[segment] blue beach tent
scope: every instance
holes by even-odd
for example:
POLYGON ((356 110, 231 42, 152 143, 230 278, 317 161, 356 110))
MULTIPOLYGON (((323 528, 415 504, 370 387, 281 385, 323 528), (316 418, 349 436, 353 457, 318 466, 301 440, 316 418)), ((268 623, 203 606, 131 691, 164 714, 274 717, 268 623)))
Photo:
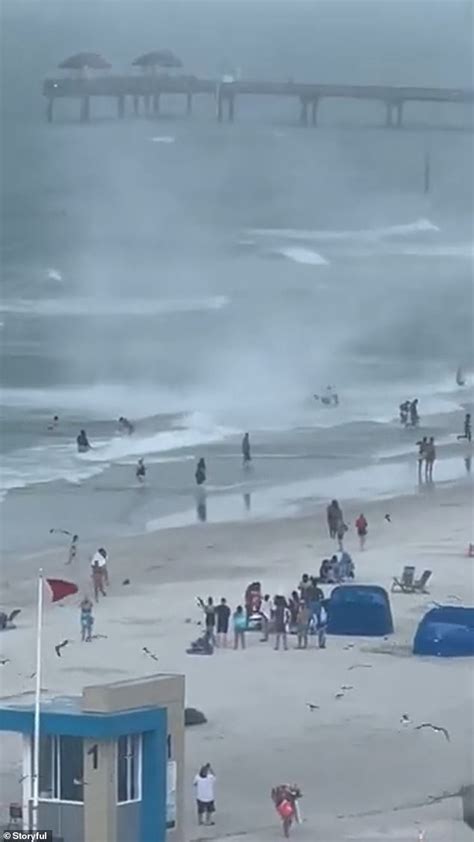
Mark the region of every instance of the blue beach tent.
POLYGON ((338 635, 383 636, 393 633, 393 623, 389 598, 387 593, 381 586, 357 585, 343 585, 335 587, 327 604, 328 621, 327 626, 327 633, 338 635))
POLYGON ((447 657, 474 656, 474 608, 469 608, 457 606, 442 606, 431 609, 420 621, 414 640, 413 649, 414 654, 447 657))

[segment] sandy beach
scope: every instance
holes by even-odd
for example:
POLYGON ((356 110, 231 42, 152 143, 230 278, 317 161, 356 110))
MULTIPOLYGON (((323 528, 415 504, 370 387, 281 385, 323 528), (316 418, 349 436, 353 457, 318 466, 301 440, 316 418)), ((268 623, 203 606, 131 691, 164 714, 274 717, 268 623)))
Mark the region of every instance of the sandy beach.
MULTIPOLYGON (((411 646, 417 623, 433 602, 472 605, 474 585, 471 560, 465 553, 472 536, 472 486, 440 484, 422 494, 369 503, 363 507, 370 526, 366 551, 358 551, 353 527, 346 543, 356 563, 356 582, 389 585, 407 562, 433 571, 429 595, 392 594, 391 601, 396 633, 388 639, 329 637, 326 650, 294 651, 295 641, 290 639, 290 651, 276 652, 249 632, 246 651, 217 650, 212 658, 187 656, 184 649, 199 634, 201 617, 195 596, 226 596, 232 608, 242 602, 246 585, 257 578, 270 593, 293 590, 303 572, 313 573, 332 548, 322 510, 288 519, 170 529, 117 543, 109 541, 111 587, 95 612, 95 634, 103 635, 89 644, 80 643, 78 597, 45 608, 44 693, 50 695, 79 692, 85 684, 168 671, 186 674, 187 704, 204 710, 209 724, 187 731, 186 762, 189 790, 186 839, 275 840, 282 834, 269 795, 272 785, 287 780, 298 782, 303 792, 301 825, 294 828, 294 839, 334 842, 347 839, 417 840, 423 829, 425 842, 469 840, 471 831, 461 823, 461 801, 453 796, 472 779, 472 665, 468 659, 449 660, 413 657, 411 646), (191 783, 197 767, 211 760, 218 778, 216 828, 197 829, 191 783), (450 743, 433 730, 414 730, 421 722, 431 722, 449 729, 450 743), (60 659, 54 654, 54 645, 65 638, 72 640, 60 659), (158 665, 141 651, 145 645, 158 657, 158 665), (339 700, 335 696, 343 685, 351 686, 339 700), (400 724, 403 713, 410 717, 410 726, 400 724), (350 669, 361 662, 371 667, 350 669), (307 702, 320 706, 310 712, 307 702)), ((33 691, 35 623, 35 570, 42 565, 46 575, 68 578, 89 591, 89 556, 97 547, 82 545, 73 567, 65 567, 65 549, 4 562, 2 570, 3 609, 22 607, 17 630, 2 634, 0 655, 11 660, 1 667, 2 698, 33 691)), ((19 796, 19 767, 15 736, 2 737, 1 791, 2 811, 19 796)), ((349 503, 344 506, 346 521, 352 525, 360 510, 349 503)))

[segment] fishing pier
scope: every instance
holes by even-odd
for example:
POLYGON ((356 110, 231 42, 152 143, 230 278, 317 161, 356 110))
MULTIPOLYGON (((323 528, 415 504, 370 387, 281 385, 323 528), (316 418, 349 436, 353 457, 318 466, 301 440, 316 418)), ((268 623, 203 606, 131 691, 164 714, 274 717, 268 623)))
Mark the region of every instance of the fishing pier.
MULTIPOLYGON (((266 81, 237 79, 230 75, 223 75, 220 80, 200 78, 190 75, 178 75, 158 70, 156 56, 163 58, 163 52, 154 52, 140 57, 132 63, 140 68, 140 74, 114 75, 108 73, 110 65, 97 54, 77 54, 59 65, 62 69, 73 69, 80 74, 75 77, 48 78, 44 81, 43 92, 47 102, 46 113, 48 122, 53 122, 57 100, 76 99, 79 105, 79 120, 86 123, 91 119, 91 102, 99 97, 116 100, 117 119, 123 119, 128 111, 135 115, 159 116, 162 95, 177 95, 183 98, 185 115, 192 115, 194 101, 199 97, 211 97, 215 103, 216 120, 233 122, 236 117, 236 102, 243 97, 263 97, 290 99, 296 103, 299 122, 302 126, 318 126, 318 110, 322 101, 327 99, 374 101, 381 104, 385 118, 385 125, 390 128, 403 127, 404 106, 411 102, 447 103, 464 105, 474 103, 474 89, 441 88, 376 85, 328 84, 289 81, 266 81)), ((167 67, 178 68, 182 63, 172 54, 166 51, 167 67)))

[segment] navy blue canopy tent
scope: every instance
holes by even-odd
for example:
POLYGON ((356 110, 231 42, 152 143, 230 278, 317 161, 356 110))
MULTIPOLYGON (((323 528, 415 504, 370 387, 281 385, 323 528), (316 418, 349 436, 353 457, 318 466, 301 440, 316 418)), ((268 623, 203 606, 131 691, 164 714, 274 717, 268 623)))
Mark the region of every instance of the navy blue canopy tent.
POLYGON ((458 606, 440 606, 432 609, 424 616, 420 622, 414 639, 413 650, 414 654, 448 657, 474 656, 474 608, 469 608, 458 606))
POLYGON ((357 585, 343 585, 335 587, 327 604, 328 621, 327 628, 328 634, 342 635, 383 636, 393 633, 393 623, 389 598, 387 593, 381 586, 357 585))

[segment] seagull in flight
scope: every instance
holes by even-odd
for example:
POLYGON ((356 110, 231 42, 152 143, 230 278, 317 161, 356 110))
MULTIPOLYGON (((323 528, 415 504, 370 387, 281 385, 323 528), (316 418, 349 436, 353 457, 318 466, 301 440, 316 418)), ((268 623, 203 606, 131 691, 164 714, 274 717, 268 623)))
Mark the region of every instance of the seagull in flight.
POLYGON ((67 646, 70 642, 67 638, 60 643, 55 646, 55 651, 57 656, 61 658, 61 650, 67 646))
POLYGON ((144 646, 142 649, 143 653, 150 657, 151 658, 155 661, 157 661, 159 660, 157 656, 153 653, 146 647, 144 646))
POLYGON ((318 705, 311 703, 307 703, 307 706, 311 712, 320 709, 319 705, 318 705))

